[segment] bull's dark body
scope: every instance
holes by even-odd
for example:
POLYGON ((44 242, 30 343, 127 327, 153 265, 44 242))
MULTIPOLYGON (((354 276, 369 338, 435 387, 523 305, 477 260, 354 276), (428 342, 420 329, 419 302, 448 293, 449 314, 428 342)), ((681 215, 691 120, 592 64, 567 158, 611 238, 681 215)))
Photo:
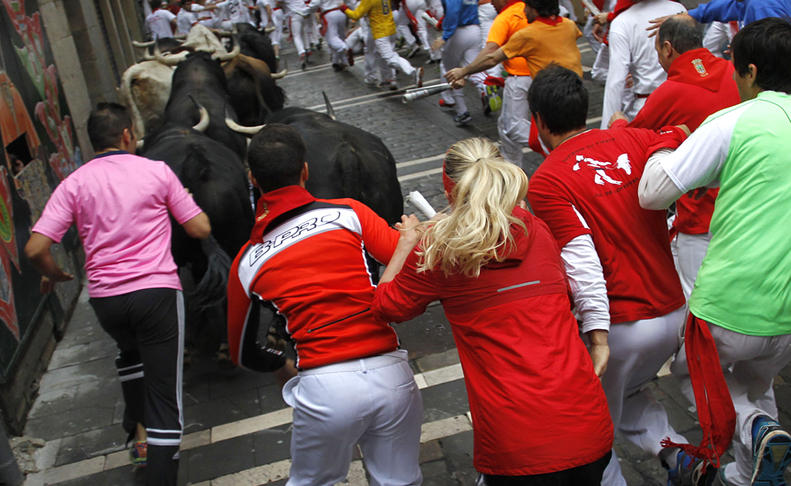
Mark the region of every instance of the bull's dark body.
MULTIPOLYGON (((253 213, 249 194, 246 171, 239 157, 225 146, 194 130, 175 127, 166 128, 147 139, 142 154, 147 158, 166 162, 192 194, 196 202, 208 215, 212 226, 212 234, 225 252, 232 258, 248 239, 253 223, 253 213)), ((199 270, 204 259, 198 240, 187 237, 181 228, 177 226, 173 240, 173 252, 177 265, 182 266, 188 263, 197 264, 199 270)))
POLYGON ((283 89, 277 86, 271 77, 269 69, 263 61, 243 55, 240 55, 226 63, 223 67, 226 76, 231 105, 241 125, 257 125, 262 124, 270 112, 282 109, 285 101, 285 95, 283 89))
POLYGON ((194 126, 201 118, 198 109, 194 104, 193 99, 208 110, 210 117, 210 124, 205 133, 209 137, 223 144, 236 153, 239 158, 243 159, 246 153, 246 141, 244 136, 230 130, 225 123, 226 112, 235 121, 236 116, 231 107, 225 75, 218 61, 213 60, 209 53, 197 52, 189 55, 187 59, 179 64, 173 75, 170 98, 166 106, 164 118, 168 123, 186 128, 194 126))
POLYGON ((403 211, 403 200, 396 172, 395 160, 380 138, 356 127, 333 120, 325 114, 297 107, 289 107, 271 114, 266 122, 289 124, 299 131, 306 144, 307 150, 306 156, 310 172, 306 188, 317 198, 334 198, 349 197, 363 202, 390 223, 398 222, 403 211))
POLYGON ((259 32, 249 24, 245 23, 235 24, 238 32, 237 41, 239 42, 242 54, 257 58, 265 62, 273 73, 278 71, 278 62, 269 36, 264 32, 259 32))

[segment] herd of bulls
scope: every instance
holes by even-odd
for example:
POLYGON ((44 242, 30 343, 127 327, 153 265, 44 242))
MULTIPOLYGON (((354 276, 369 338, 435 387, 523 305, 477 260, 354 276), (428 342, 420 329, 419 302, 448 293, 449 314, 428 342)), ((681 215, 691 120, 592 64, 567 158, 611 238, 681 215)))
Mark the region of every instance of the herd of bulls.
POLYGON ((284 108, 285 93, 275 82, 287 73, 277 71, 277 61, 267 35, 240 25, 240 31, 231 33, 233 49, 228 52, 216 33, 197 24, 184 41, 153 45, 153 54, 147 52, 144 60, 130 67, 123 75, 120 90, 121 101, 130 107, 139 141, 138 153, 150 159, 166 161, 211 220, 213 238, 202 243, 188 237, 178 225, 174 225, 173 254, 179 267, 187 270, 197 286, 188 296, 193 309, 200 309, 201 320, 193 324, 193 333, 200 334, 202 346, 216 348, 224 339, 224 295, 230 261, 247 240, 254 221, 253 194, 248 180, 245 159, 248 139, 266 123, 285 123, 293 126, 301 133, 306 145, 311 177, 307 184, 310 192, 320 198, 351 197, 364 202, 390 223, 397 222, 404 208, 393 156, 379 138, 356 127, 336 121, 326 114, 296 107, 284 108))

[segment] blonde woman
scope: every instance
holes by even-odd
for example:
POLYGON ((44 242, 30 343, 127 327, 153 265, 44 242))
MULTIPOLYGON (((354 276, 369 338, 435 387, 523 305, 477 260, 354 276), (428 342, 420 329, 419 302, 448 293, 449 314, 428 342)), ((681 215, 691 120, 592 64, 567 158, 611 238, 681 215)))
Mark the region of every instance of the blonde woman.
MULTIPOLYGON (((589 355, 578 334, 577 323, 572 314, 566 279, 557 245, 545 224, 521 207, 527 188, 527 178, 520 168, 503 160, 494 144, 485 139, 476 138, 459 141, 448 150, 444 163, 443 180, 450 210, 424 225, 419 237, 414 216, 401 218, 401 239, 375 293, 373 312, 388 321, 402 322, 421 314, 429 302, 440 299, 452 328, 464 373, 474 430, 474 464, 489 486, 504 484, 598 485, 611 453, 613 431, 606 400, 589 355)), ((597 371, 602 372, 609 352, 605 341, 593 347, 597 371)))

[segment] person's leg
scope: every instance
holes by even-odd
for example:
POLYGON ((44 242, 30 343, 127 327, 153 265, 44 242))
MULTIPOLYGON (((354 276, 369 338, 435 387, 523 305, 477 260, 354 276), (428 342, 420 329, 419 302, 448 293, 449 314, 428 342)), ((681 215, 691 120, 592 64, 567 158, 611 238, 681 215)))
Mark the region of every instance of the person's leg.
POLYGON ((296 13, 292 12, 290 15, 290 25, 292 40, 296 49, 298 56, 302 57, 305 53, 305 48, 303 30, 304 18, 296 13))
POLYGON ((346 17, 343 12, 338 10, 326 13, 324 18, 327 23, 327 28, 325 37, 331 53, 331 61, 334 63, 340 63, 345 64, 345 52, 347 49, 346 44, 343 39, 345 35, 345 21, 346 17))
POLYGON ((178 457, 183 425, 182 404, 181 400, 182 384, 184 321, 184 303, 181 291, 173 289, 147 289, 131 293, 129 311, 137 336, 140 353, 145 371, 145 420, 148 448, 146 485, 175 485, 178 471, 178 457))
POLYGON ((144 399, 145 395, 144 380, 144 369, 138 349, 138 345, 134 331, 130 324, 126 295, 100 298, 90 298, 90 303, 102 327, 115 341, 119 349, 119 353, 115 361, 125 405, 124 415, 122 425, 130 437, 134 436, 138 440, 145 440, 145 434, 138 431, 138 424, 144 424, 144 399))
POLYGON ((346 478, 355 445, 370 422, 368 415, 368 389, 362 372, 347 372, 312 374, 302 373, 288 382, 283 389, 283 398, 294 410, 290 449, 292 462, 287 486, 330 486, 342 481, 346 478))
POLYGON ((408 76, 414 75, 416 69, 407 60, 399 56, 393 49, 393 36, 388 36, 376 39, 375 40, 375 45, 377 53, 387 64, 390 67, 394 69, 398 69, 408 76))
MULTIPOLYGON (((621 433, 632 442, 655 454, 661 450, 659 443, 666 435, 675 441, 686 441, 683 437, 677 434, 669 424, 664 408, 659 406, 647 390, 642 389, 643 385, 655 377, 660 368, 678 349, 678 330, 683 321, 685 309, 681 308, 664 316, 627 323, 613 324, 610 329, 609 342, 611 352, 607 370, 601 379, 616 432, 621 433)), ((614 453, 604 474, 603 484, 625 484, 614 453)))
POLYGON ((710 233, 694 235, 679 232, 677 236, 677 249, 678 271, 682 286, 686 297, 689 298, 693 288, 699 268, 705 256, 711 236, 710 233))
POLYGON ((360 445, 365 463, 370 476, 372 486, 386 485, 401 486, 421 484, 422 476, 419 466, 419 458, 421 423, 423 415, 422 399, 407 360, 407 352, 403 350, 387 354, 399 360, 392 364, 378 368, 367 370, 365 374, 368 392, 372 403, 372 422, 360 439, 360 445))
POLYGON ((532 76, 510 76, 506 78, 503 94, 503 101, 497 126, 500 140, 500 150, 505 159, 521 167, 523 158, 522 149, 529 145, 530 121, 530 114, 527 99, 527 92, 532 82, 532 76))

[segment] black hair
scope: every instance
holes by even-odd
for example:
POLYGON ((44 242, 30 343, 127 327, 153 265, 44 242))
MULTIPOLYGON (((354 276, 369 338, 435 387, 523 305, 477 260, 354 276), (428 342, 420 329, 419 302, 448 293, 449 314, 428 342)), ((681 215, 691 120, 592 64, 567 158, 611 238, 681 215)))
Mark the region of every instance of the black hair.
POLYGON ((695 20, 687 16, 672 16, 662 23, 658 33, 658 40, 660 45, 667 41, 669 41, 674 50, 681 54, 693 49, 702 48, 702 35, 700 27, 695 20))
POLYGON ((763 90, 779 91, 791 94, 791 23, 786 19, 772 17, 762 19, 747 25, 739 31, 733 39, 731 46, 734 68, 742 77, 749 72, 749 64, 755 65, 757 69, 755 84, 763 90))
POLYGON ((305 159, 306 148, 303 139, 296 129, 288 125, 277 123, 272 123, 264 126, 252 139, 248 149, 248 162, 252 175, 262 192, 268 192, 285 186, 298 184, 305 159))
POLYGON ((535 9, 540 17, 550 17, 554 15, 559 15, 559 4, 558 0, 525 0, 525 4, 530 7, 535 9))
POLYGON ((552 134, 564 134, 576 129, 585 128, 588 108, 588 93, 581 78, 574 72, 555 64, 551 64, 536 75, 528 91, 528 102, 532 115, 540 115, 552 134))
POLYGON ((89 137, 95 151, 100 151, 119 146, 124 129, 132 130, 132 121, 128 110, 125 106, 115 103, 108 102, 98 103, 96 108, 91 112, 87 122, 87 129, 89 137))

